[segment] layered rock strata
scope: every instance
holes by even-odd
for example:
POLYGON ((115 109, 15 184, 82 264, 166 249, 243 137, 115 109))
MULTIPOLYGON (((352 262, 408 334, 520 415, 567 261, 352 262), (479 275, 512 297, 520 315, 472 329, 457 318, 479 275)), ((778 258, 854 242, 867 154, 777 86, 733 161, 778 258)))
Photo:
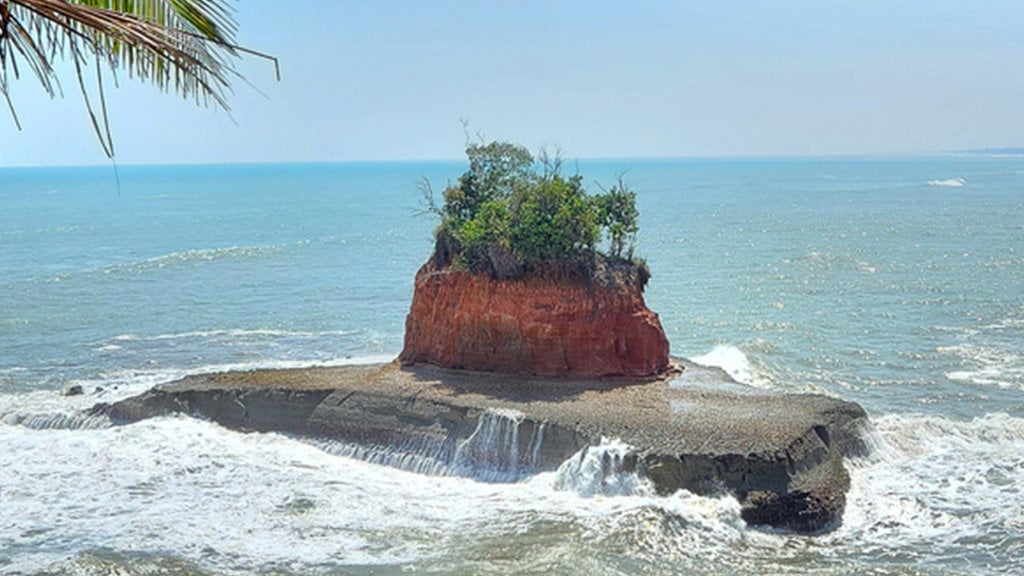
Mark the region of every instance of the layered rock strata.
POLYGON ((517 443, 510 460, 529 463, 528 473, 553 470, 585 446, 598 444, 603 437, 618 438, 633 447, 625 464, 648 478, 661 495, 684 489, 699 494, 731 494, 740 501, 746 522, 811 533, 836 525, 842 514, 849 482, 843 459, 865 451, 860 432, 867 419, 859 405, 819 395, 773 393, 736 384, 721 370, 685 363, 683 372, 639 382, 550 379, 440 369, 428 366, 402 367, 397 364, 241 372, 196 376, 158 387, 139 396, 93 409, 121 423, 174 412, 198 415, 239 430, 278 431, 364 447, 364 454, 397 451, 449 459, 477 430, 485 413, 516 413, 517 443))
POLYGON ((496 279, 486 274, 471 273, 448 266, 437 266, 433 260, 422 267, 416 275, 414 296, 406 324, 404 348, 399 358, 403 364, 429 364, 449 368, 551 377, 648 376, 664 372, 669 367, 669 345, 657 315, 645 306, 640 281, 607 281, 534 272, 515 279, 496 279))

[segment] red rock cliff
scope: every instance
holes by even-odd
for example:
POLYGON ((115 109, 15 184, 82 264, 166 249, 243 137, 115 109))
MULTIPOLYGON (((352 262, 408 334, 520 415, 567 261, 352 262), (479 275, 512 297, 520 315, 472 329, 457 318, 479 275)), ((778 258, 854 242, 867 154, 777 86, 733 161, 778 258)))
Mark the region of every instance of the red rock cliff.
POLYGON ((553 279, 535 274, 512 280, 496 280, 485 274, 475 274, 446 267, 438 269, 431 260, 418 271, 410 313, 407 318, 404 347, 399 359, 404 364, 425 363, 454 368, 547 376, 587 377, 606 376, 646 376, 661 373, 668 368, 668 342, 657 315, 647 308, 639 285, 608 285, 576 279, 553 279))

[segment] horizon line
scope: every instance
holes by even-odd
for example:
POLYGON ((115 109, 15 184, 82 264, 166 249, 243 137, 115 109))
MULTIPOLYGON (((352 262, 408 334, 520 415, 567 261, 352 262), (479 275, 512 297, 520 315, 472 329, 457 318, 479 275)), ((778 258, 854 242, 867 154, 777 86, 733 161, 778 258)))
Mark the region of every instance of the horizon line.
MULTIPOLYGON (((624 156, 593 156, 563 157, 563 161, 626 161, 649 162, 690 161, 744 161, 864 159, 942 157, 959 157, 972 156, 996 158, 1024 158, 1024 148, 985 148, 938 151, 857 153, 841 154, 790 154, 734 155, 624 156)), ((144 162, 120 163, 113 159, 108 163, 50 164, 0 165, 0 170, 15 169, 109 168, 162 167, 240 166, 302 165, 419 164, 466 161, 464 157, 441 158, 350 159, 324 160, 258 160, 191 162, 187 161, 177 162, 148 163, 144 162)))

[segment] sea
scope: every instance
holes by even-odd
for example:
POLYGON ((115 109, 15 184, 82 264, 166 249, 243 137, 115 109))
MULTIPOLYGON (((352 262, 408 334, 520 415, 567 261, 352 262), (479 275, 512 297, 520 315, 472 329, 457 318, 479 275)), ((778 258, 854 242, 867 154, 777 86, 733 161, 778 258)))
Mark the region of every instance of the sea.
POLYGON ((509 478, 471 467, 441 473, 384 465, 326 443, 277 433, 241 433, 189 416, 168 416, 120 426, 85 410, 191 374, 218 371, 388 362, 400 352, 416 269, 430 257, 435 219, 425 212, 422 183, 439 193, 467 167, 461 161, 372 163, 0 168, 0 574, 142 575, 649 574, 971 575, 1024 573, 1024 157, 953 156, 565 161, 593 192, 613 185, 621 175, 636 193, 641 226, 636 249, 653 271, 645 300, 660 316, 675 356, 723 368, 748 386, 785 392, 825 394, 861 403, 869 415, 871 454, 846 461, 853 480, 843 521, 820 534, 804 535, 746 526, 732 496, 654 495, 642 477, 601 490, 563 469, 509 478))

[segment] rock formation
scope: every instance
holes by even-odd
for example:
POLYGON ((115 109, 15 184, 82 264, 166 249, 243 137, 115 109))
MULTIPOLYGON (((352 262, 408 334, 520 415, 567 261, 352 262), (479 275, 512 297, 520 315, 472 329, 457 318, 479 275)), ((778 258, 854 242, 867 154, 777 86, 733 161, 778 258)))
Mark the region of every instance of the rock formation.
POLYGON ((596 448, 603 438, 617 438, 632 448, 622 459, 622 467, 649 479, 659 494, 671 494, 680 489, 707 495, 733 494, 740 504, 742 517, 747 523, 813 533, 839 524, 850 480, 842 460, 866 452, 860 432, 867 419, 859 405, 818 395, 780 393, 754 389, 734 382, 724 371, 679 360, 684 368, 680 373, 637 383, 537 378, 441 369, 429 366, 401 367, 396 364, 240 372, 191 376, 110 405, 97 405, 91 412, 122 424, 174 412, 200 416, 239 430, 275 431, 334 442, 347 455, 424 473, 475 475, 498 472, 511 481, 580 459, 580 450, 596 448), (485 433, 484 427, 495 424, 515 433, 485 433))
POLYGON ((404 348, 399 358, 405 364, 425 363, 450 368, 552 377, 649 376, 662 373, 669 367, 669 345, 657 315, 646 307, 642 293, 644 278, 635 270, 606 271, 588 275, 551 267, 528 272, 519 278, 501 278, 460 270, 451 265, 440 265, 434 258, 416 274, 414 296, 406 324, 404 348))

